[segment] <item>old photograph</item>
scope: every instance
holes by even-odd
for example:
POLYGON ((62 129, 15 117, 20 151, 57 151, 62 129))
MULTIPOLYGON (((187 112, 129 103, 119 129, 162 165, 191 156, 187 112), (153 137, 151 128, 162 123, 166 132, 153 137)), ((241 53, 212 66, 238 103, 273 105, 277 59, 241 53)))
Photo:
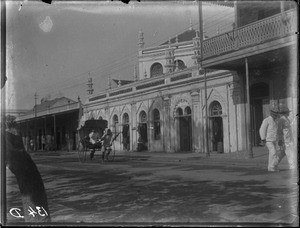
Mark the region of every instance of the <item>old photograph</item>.
POLYGON ((298 3, 294 1, 203 1, 199 0, 153 1, 103 1, 25 0, 15 1, 3 0, 1 4, 1 226, 19 225, 117 226, 277 226, 299 227, 298 125, 298 3))

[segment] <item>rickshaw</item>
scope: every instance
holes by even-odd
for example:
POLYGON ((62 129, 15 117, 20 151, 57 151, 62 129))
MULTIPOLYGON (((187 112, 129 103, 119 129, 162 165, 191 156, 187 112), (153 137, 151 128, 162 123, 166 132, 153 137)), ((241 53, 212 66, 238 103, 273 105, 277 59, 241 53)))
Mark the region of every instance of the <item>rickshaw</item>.
MULTIPOLYGON (((84 125, 79 127, 78 130, 79 140, 78 153, 78 157, 80 162, 86 162, 92 149, 95 149, 95 151, 101 151, 102 144, 98 144, 100 145, 95 147, 95 146, 90 143, 89 135, 92 130, 99 133, 99 134, 101 138, 104 133, 104 131, 107 127, 107 121, 102 119, 96 120, 93 119, 89 120, 85 120, 84 125)), ((106 152, 107 155, 106 158, 109 161, 113 161, 115 156, 115 149, 114 144, 112 141, 112 145, 106 152)), ((113 138, 113 142, 119 134, 116 134, 113 138)))

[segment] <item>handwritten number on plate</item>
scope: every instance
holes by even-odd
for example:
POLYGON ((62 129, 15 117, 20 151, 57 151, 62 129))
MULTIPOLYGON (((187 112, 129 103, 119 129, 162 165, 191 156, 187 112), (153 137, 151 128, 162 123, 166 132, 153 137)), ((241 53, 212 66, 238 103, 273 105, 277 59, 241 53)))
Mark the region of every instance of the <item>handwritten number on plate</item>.
POLYGON ((29 206, 29 210, 28 208, 29 215, 33 216, 34 217, 36 216, 34 215, 38 213, 36 212, 29 206))

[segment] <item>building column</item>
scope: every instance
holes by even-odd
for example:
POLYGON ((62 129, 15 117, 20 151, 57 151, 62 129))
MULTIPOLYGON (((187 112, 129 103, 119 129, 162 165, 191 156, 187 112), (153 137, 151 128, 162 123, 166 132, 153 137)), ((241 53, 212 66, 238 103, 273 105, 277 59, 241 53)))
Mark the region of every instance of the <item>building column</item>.
POLYGON ((199 153, 200 151, 200 134, 201 130, 200 125, 200 103, 199 90, 191 92, 192 104, 192 141, 193 149, 192 147, 193 152, 199 153))
POLYGON ((163 150, 167 152, 170 152, 171 150, 171 138, 170 131, 171 125, 170 106, 170 102, 171 100, 169 96, 166 96, 162 99, 164 99, 164 104, 163 121, 163 150))
POLYGON ((230 97, 232 98, 232 102, 234 106, 234 111, 231 116, 232 116, 231 121, 231 122, 235 124, 230 124, 230 131, 236 133, 232 134, 231 135, 232 146, 231 150, 234 151, 238 151, 242 149, 242 147, 240 147, 240 142, 239 138, 240 132, 240 128, 238 124, 239 122, 240 117, 238 117, 238 107, 241 102, 241 87, 238 81, 232 81, 230 84, 230 90, 229 88, 230 97))
POLYGON ((54 125, 54 136, 53 136, 54 138, 53 143, 54 149, 56 152, 57 148, 57 142, 56 135, 57 137, 56 130, 56 117, 57 116, 53 115, 54 125))
POLYGON ((130 147, 132 151, 136 151, 137 149, 137 124, 136 103, 131 103, 131 120, 132 130, 131 139, 131 143, 130 147))
POLYGON ((247 99, 246 106, 246 123, 247 135, 247 154, 248 158, 253 158, 252 143, 251 135, 252 135, 251 127, 250 104, 250 95, 249 78, 249 73, 248 60, 249 59, 245 58, 246 82, 246 101, 247 99))
POLYGON ((47 118, 45 115, 44 120, 44 132, 43 133, 45 134, 43 134, 45 145, 44 151, 45 149, 46 151, 46 145, 47 145, 46 141, 47 129, 47 125, 46 118, 47 118))
POLYGON ((29 132, 29 128, 28 124, 29 126, 29 121, 26 121, 26 150, 28 153, 30 146, 29 132))

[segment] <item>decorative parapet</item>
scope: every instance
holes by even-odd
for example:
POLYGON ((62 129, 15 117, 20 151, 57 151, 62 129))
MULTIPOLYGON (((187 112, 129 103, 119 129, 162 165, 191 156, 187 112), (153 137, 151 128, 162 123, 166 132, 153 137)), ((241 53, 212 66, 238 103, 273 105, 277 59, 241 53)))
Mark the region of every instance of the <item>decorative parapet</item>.
POLYGON ((165 85, 181 80, 189 80, 192 76, 192 72, 196 70, 196 67, 191 67, 180 71, 169 73, 171 74, 165 74, 161 76, 153 78, 149 78, 142 80, 137 81, 121 87, 112 89, 101 93, 94 96, 90 96, 88 99, 88 102, 93 102, 98 101, 112 97, 120 95, 124 95, 133 92, 165 85))
POLYGON ((192 73, 185 73, 187 74, 182 74, 171 77, 170 80, 171 82, 180 80, 185 79, 191 77, 192 77, 192 73))
POLYGON ((165 83, 165 81, 166 80, 162 79, 160 80, 159 80, 147 83, 148 84, 143 84, 136 87, 136 90, 144 89, 156 86, 161 85, 165 83))
POLYGON ((126 89, 120 90, 110 93, 109 94, 110 97, 118 95, 125 93, 131 92, 132 90, 132 88, 128 88, 126 89))
POLYGON ((89 98, 89 101, 93 101, 106 98, 108 96, 105 94, 101 94, 103 95, 99 95, 94 97, 89 98))
POLYGON ((203 60, 223 54, 259 44, 287 36, 294 35, 297 30, 297 16, 296 11, 293 9, 255 22, 238 28, 226 33, 207 39, 203 43, 203 60))
MULTIPOLYGON (((291 9, 291 10, 280 13, 232 30, 228 32, 209 38, 203 41, 202 49, 203 48, 202 60, 204 60, 232 52, 242 49, 287 36, 295 35, 297 31, 297 13, 295 9, 291 9)), ((153 57, 165 55, 165 51, 170 47, 175 50, 175 54, 181 51, 191 51, 191 54, 195 60, 201 55, 200 45, 196 37, 194 40, 182 42, 163 45, 156 47, 151 47, 144 49, 140 52, 139 58, 150 56, 153 57)))

